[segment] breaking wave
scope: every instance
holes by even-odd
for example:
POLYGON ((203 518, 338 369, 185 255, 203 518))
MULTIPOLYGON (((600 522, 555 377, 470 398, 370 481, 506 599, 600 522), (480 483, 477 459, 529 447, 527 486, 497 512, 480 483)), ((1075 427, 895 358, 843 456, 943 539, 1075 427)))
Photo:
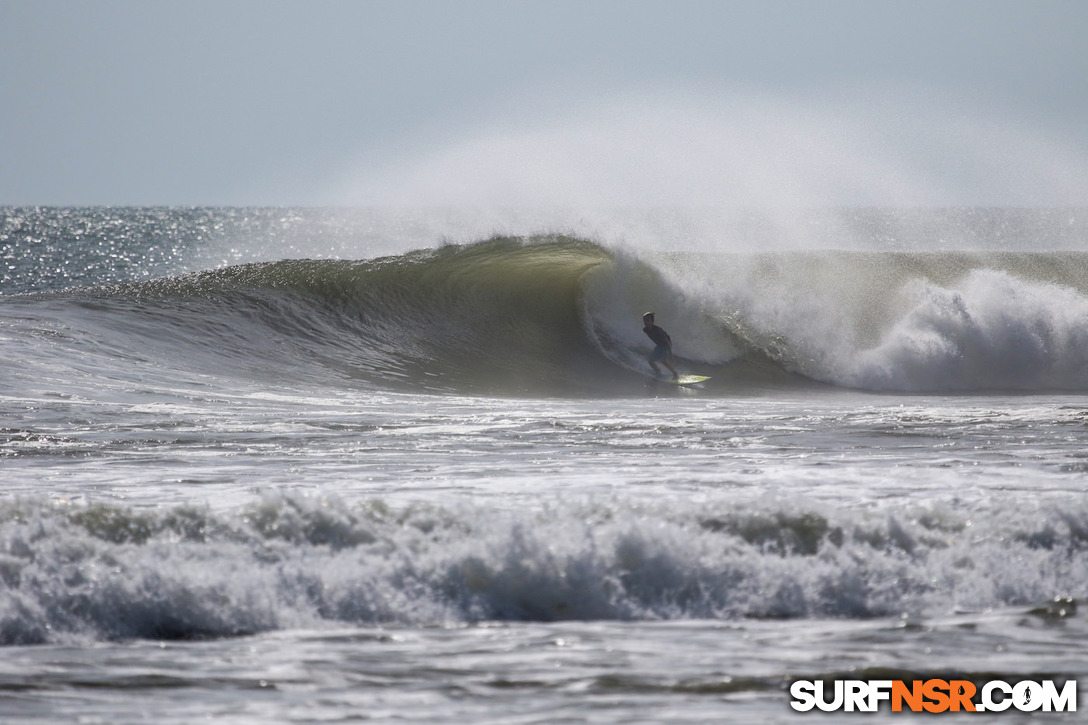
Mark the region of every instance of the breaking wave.
POLYGON ((32 348, 31 356, 70 356, 73 366, 93 356, 97 376, 136 365, 247 378, 358 385, 402 390, 510 395, 635 394, 645 390, 650 374, 644 357, 652 345, 641 332, 641 314, 652 308, 673 339, 680 368, 712 376, 703 394, 729 394, 746 386, 823 385, 904 392, 1088 390, 1088 254, 1079 252, 1005 253, 800 251, 765 254, 636 253, 562 236, 494 239, 363 261, 291 260, 249 264, 149 281, 0 298, 0 312, 11 316, 6 329, 32 348))
POLYGON ((1045 606, 1087 579, 1088 515, 1083 511, 1044 511, 1010 522, 973 523, 957 514, 936 509, 858 516, 795 507, 725 508, 590 501, 557 503, 531 511, 482 511, 475 507, 414 506, 395 510, 378 501, 351 505, 336 499, 270 495, 228 512, 190 505, 144 511, 108 504, 79 505, 27 500, 6 502, 0 509, 0 645, 122 638, 192 639, 324 625, 447 625, 486 621, 607 620, 923 616, 1000 607, 1045 606))

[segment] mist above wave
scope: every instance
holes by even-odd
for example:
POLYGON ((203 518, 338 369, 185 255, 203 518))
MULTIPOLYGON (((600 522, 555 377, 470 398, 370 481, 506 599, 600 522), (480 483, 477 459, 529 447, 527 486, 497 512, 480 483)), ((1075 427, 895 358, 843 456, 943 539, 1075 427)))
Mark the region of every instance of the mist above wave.
POLYGON ((382 164, 361 161, 323 194, 336 203, 499 208, 576 209, 659 207, 791 210, 848 206, 906 207, 999 206, 1056 206, 1082 203, 1088 168, 1084 151, 1057 131, 1010 116, 996 116, 993 108, 976 109, 968 99, 925 88, 822 88, 820 92, 779 94, 691 87, 566 95, 556 104, 554 94, 530 95, 500 104, 475 124, 433 128, 382 164))

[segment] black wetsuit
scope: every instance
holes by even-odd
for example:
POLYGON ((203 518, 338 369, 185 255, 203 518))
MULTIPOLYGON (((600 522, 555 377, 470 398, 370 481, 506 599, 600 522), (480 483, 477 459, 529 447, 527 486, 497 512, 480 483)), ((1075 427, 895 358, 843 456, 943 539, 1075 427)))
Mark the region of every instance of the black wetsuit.
POLYGON ((671 353, 671 339, 664 329, 655 324, 644 327, 644 331, 657 347, 654 352, 653 359, 659 359, 664 357, 671 353))

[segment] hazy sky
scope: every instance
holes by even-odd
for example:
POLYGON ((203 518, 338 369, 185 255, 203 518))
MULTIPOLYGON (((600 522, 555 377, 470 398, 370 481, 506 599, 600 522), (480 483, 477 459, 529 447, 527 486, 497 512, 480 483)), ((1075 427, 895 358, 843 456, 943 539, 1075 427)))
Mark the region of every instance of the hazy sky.
POLYGON ((364 1, 188 0, 0 0, 0 204, 682 204, 755 203, 1088 204, 1088 3, 1084 0, 717 0, 364 1))

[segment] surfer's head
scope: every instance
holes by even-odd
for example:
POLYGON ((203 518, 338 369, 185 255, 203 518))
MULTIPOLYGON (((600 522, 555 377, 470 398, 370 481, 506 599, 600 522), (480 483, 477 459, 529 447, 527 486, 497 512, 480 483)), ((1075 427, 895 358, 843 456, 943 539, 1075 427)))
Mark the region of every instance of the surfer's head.
POLYGON ((643 315, 642 319, 645 326, 649 326, 654 324, 655 316, 653 312, 648 312, 643 315))

